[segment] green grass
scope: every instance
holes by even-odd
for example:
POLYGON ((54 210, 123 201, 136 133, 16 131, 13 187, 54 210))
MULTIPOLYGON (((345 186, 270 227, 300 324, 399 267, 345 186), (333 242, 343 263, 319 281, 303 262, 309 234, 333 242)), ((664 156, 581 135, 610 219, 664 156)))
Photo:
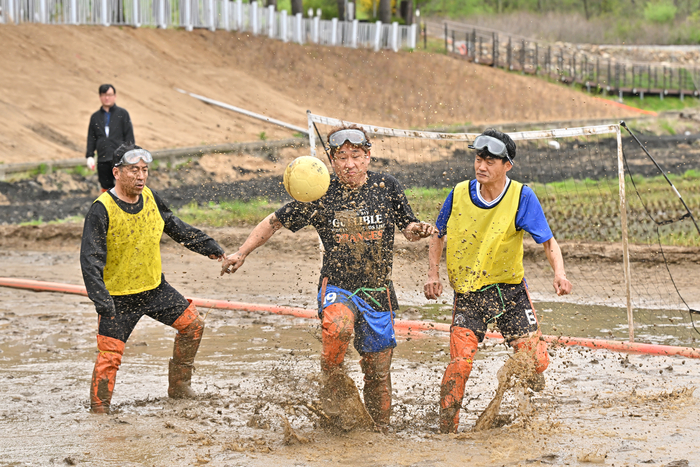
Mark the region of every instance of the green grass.
POLYGON ((43 217, 39 217, 39 219, 20 223, 19 226, 29 226, 52 225, 57 225, 69 223, 79 223, 83 222, 84 218, 83 216, 71 216, 66 218, 45 222, 43 221, 43 217))
POLYGON ((278 203, 273 203, 266 199, 259 198, 248 202, 238 201, 237 200, 222 202, 218 204, 211 202, 206 205, 201 206, 193 202, 175 211, 176 215, 186 222, 192 225, 218 227, 241 225, 254 225, 258 223, 275 210, 282 204, 278 203))
MULTIPOLYGON (((643 100, 638 96, 623 96, 623 104, 637 108, 656 112, 675 111, 679 111, 687 108, 691 108, 700 106, 700 99, 689 96, 685 96, 682 102, 679 97, 672 97, 666 96, 661 100, 657 94, 646 94, 643 100)), ((601 95, 601 97, 611 100, 619 101, 617 96, 608 95, 608 96, 601 95)))

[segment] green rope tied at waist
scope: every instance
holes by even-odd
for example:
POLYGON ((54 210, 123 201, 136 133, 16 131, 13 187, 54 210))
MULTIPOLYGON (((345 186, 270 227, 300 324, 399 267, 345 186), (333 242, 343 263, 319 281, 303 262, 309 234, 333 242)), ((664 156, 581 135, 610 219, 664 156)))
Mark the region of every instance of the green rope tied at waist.
POLYGON ((502 292, 498 283, 492 284, 484 287, 474 292, 476 293, 483 292, 491 288, 496 287, 498 294, 502 307, 502 311, 497 315, 493 317, 486 321, 487 324, 501 316, 506 312, 506 307, 505 302, 503 298, 502 292))
POLYGON ((382 292, 387 290, 387 288, 386 287, 376 288, 372 288, 360 287, 352 294, 347 298, 350 298, 354 296, 360 292, 364 293, 366 297, 367 297, 380 308, 383 306, 368 293, 369 292, 382 292))

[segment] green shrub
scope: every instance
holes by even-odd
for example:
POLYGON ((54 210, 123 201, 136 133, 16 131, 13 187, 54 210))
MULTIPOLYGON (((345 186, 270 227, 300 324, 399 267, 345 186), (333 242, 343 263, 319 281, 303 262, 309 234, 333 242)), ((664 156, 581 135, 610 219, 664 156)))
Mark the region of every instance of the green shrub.
POLYGON ((644 8, 644 16, 647 21, 658 23, 667 23, 671 22, 675 19, 677 8, 670 0, 661 0, 659 1, 647 3, 644 8))

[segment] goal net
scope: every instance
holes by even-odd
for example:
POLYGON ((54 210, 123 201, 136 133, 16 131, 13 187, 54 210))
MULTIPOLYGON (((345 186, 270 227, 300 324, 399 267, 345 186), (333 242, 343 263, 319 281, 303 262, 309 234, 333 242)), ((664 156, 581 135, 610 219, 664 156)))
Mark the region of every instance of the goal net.
MULTIPOLYGON (((695 260, 700 239, 680 200, 653 164, 634 142, 623 140, 619 124, 510 133, 517 146, 517 154, 509 177, 531 186, 540 201, 551 228, 563 252, 567 275, 575 288, 572 294, 558 298, 552 287, 553 274, 542 248, 525 234, 525 276, 544 334, 579 337, 634 341, 696 347, 699 336, 693 321, 700 317, 692 312, 700 300, 692 279, 684 270, 684 265, 695 260)), ((474 177, 474 152, 467 147, 478 134, 429 132, 386 128, 369 124, 349 122, 308 113, 311 153, 327 161, 319 136, 325 141, 332 127, 353 123, 363 128, 372 138, 372 158, 370 170, 389 173, 402 183, 411 204, 421 220, 434 223, 442 202, 457 183, 474 177)), ((452 290, 442 295, 448 303, 423 301, 425 309, 436 308, 449 314, 452 290)), ((423 263, 411 265, 420 277, 420 290, 427 274, 427 253, 423 263)), ((698 186, 691 172, 688 184, 679 176, 678 189, 698 186)), ((698 203, 696 188, 691 203, 698 203)), ((444 268, 440 278, 447 284, 444 268)))

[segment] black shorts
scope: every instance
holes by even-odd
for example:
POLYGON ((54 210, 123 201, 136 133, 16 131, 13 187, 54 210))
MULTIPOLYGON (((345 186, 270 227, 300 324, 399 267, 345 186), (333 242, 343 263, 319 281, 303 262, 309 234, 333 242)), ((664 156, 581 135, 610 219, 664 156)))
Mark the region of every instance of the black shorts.
POLYGON ((115 182, 113 172, 113 160, 107 161, 99 161, 97 164, 97 172, 100 185, 103 189, 108 190, 115 186, 115 182))
POLYGON ((529 295, 525 281, 518 284, 496 284, 484 288, 480 291, 465 294, 455 293, 452 325, 468 329, 474 332, 480 342, 483 340, 489 324, 494 322, 507 342, 526 336, 538 330, 538 322, 529 295))
POLYGON ((112 296, 115 305, 116 313, 115 318, 99 317, 98 335, 104 336, 116 339, 126 343, 130 335, 141 317, 145 315, 166 325, 171 326, 183 313, 189 307, 189 302, 162 277, 160 285, 154 289, 136 294, 119 296, 112 296))

